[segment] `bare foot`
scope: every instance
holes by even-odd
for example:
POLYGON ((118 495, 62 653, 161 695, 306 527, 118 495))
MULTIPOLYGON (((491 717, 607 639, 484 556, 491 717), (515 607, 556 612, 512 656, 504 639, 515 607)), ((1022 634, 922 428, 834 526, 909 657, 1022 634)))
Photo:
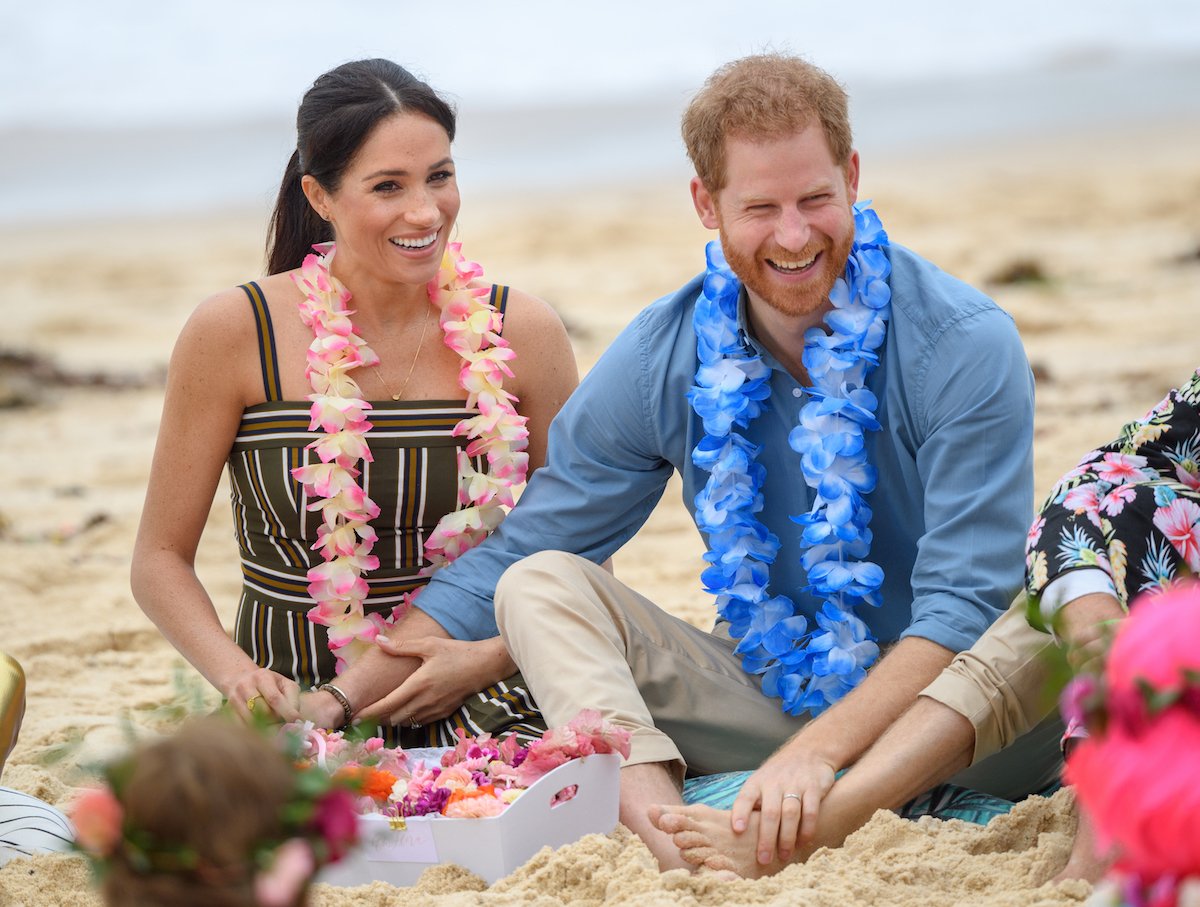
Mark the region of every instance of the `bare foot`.
POLYGON ((657 828, 650 818, 647 803, 676 803, 682 808, 679 789, 665 763, 629 764, 621 769, 619 818, 621 823, 640 838, 657 860, 661 871, 690 868, 674 845, 670 835, 657 828))
MULTIPOLYGON (((751 813, 747 829, 738 835, 732 830, 729 811, 718 810, 702 805, 668 805, 650 807, 649 819, 660 831, 670 835, 683 860, 696 870, 706 870, 753 879, 776 873, 790 862, 776 861, 765 865, 757 862, 756 849, 760 814, 756 811, 751 813)), ((793 859, 802 861, 812 849, 802 849, 793 859)))
POLYGON ((1062 870, 1050 880, 1050 884, 1070 879, 1080 879, 1094 884, 1102 878, 1114 861, 1116 855, 1099 853, 1092 826, 1087 814, 1080 809, 1076 834, 1068 861, 1062 870))

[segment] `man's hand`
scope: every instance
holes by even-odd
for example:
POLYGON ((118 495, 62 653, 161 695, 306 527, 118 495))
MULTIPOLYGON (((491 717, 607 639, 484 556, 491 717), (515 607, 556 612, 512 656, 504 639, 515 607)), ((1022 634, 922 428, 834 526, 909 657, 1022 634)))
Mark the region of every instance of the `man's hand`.
POLYGON ((803 846, 813 840, 823 799, 832 787, 838 770, 854 763, 915 700, 918 693, 934 679, 954 656, 943 646, 918 636, 902 639, 873 667, 860 685, 803 728, 750 777, 734 805, 730 819, 735 835, 746 830, 749 816, 756 805, 762 810, 756 859, 763 865, 770 863, 778 852, 779 859, 789 860, 798 845, 803 846))
POLYGON ((732 807, 731 824, 735 834, 741 834, 747 829, 751 812, 757 808, 761 812, 756 853, 757 861, 764 866, 778 858, 782 861, 789 861, 798 844, 803 845, 814 837, 821 803, 835 781, 834 767, 807 749, 798 738, 794 738, 766 761, 744 784, 732 807))

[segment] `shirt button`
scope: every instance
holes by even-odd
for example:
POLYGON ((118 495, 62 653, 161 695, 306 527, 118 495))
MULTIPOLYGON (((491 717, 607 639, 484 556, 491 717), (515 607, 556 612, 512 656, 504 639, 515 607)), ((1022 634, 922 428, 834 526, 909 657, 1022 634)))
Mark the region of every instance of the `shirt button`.
POLYGON ((801 397, 803 395, 803 391, 799 388, 792 388, 792 395, 797 398, 801 397))

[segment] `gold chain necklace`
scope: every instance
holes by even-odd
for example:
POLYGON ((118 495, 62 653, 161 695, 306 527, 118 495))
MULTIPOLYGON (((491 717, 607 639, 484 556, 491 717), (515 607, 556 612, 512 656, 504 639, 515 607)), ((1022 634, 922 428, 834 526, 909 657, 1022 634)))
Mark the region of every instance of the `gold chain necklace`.
POLYGON ((393 392, 384 378, 378 361, 373 369, 377 377, 393 401, 400 401, 412 377, 416 367, 427 331, 429 322, 428 309, 426 309, 420 339, 408 373, 398 392, 393 392))

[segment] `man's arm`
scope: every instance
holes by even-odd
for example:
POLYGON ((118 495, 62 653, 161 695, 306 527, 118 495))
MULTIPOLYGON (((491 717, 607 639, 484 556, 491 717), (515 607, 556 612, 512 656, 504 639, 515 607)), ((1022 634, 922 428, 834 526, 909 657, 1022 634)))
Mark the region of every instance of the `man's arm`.
POLYGON ((915 457, 924 492, 923 525, 911 578, 913 594, 911 620, 901 638, 917 636, 936 642, 953 652, 967 651, 1008 607, 1024 583, 1024 543, 1034 510, 1032 452, 1034 405, 1032 374, 1011 317, 989 306, 954 321, 943 329, 927 351, 924 372, 916 384, 914 415, 920 438, 915 457))
POLYGON ((674 468, 662 456, 653 406, 663 388, 648 386, 645 346, 653 328, 646 310, 627 327, 592 368, 550 425, 546 464, 534 474, 517 505, 488 539, 433 576, 416 605, 457 639, 483 639, 498 635, 493 604, 494 587, 505 570, 518 560, 543 550, 563 550, 602 564, 637 532, 657 503, 674 468))
POLYGON ((835 783, 825 800, 811 840, 804 841, 801 857, 821 846, 839 847, 847 836, 865 824, 878 809, 895 809, 970 765, 975 744, 975 732, 970 721, 954 710, 935 700, 921 696, 879 739, 851 769, 835 783))

